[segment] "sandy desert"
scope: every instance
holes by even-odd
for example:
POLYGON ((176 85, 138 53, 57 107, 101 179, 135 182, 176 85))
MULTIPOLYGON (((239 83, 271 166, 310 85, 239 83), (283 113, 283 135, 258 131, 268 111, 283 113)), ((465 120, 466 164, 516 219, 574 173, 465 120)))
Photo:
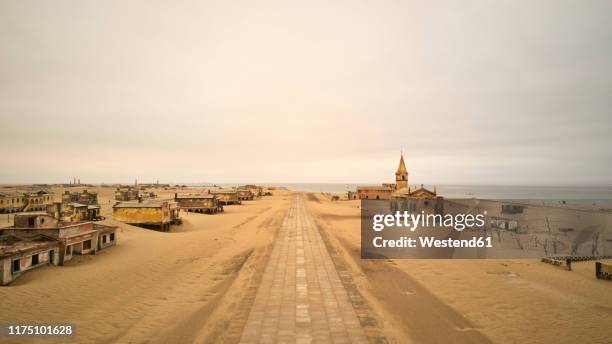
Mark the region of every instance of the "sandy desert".
MULTIPOLYGON (((576 263, 572 272, 533 260, 360 260, 359 201, 332 201, 331 195, 318 193, 299 194, 284 190, 276 190, 273 195, 226 208, 224 213, 214 215, 182 213, 183 224, 166 233, 131 226, 112 220, 113 188, 95 188, 99 195, 105 222, 119 226, 117 246, 92 256, 78 256, 76 260, 63 267, 49 266, 31 271, 10 286, 0 288, 2 303, 0 323, 71 323, 76 325, 77 336, 68 339, 80 343, 234 343, 239 342, 281 224, 293 197, 302 198, 319 231, 362 326, 370 342, 412 343, 447 343, 449 338, 458 343, 574 343, 578 342, 605 343, 611 336, 612 301, 609 282, 593 279, 593 262, 576 263)), ((65 342, 66 338, 41 338, 29 342, 65 342)), ((159 198, 172 198, 173 191, 161 191, 159 198)), ((56 196, 63 190, 55 188, 56 196)))

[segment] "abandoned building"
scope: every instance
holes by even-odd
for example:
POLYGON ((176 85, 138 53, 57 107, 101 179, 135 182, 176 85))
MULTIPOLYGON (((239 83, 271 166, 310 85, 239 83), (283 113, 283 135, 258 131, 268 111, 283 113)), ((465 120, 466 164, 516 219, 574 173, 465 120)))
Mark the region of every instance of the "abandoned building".
POLYGON ((260 197, 264 195, 264 192, 263 187, 257 185, 247 184, 248 185, 239 186, 238 189, 250 190, 254 197, 260 197))
POLYGON ((252 190, 244 189, 236 189, 237 197, 240 201, 244 201, 253 200, 254 198, 254 194, 250 191, 252 190))
POLYGON ((190 212, 213 214, 223 211, 223 205, 219 201, 216 195, 212 194, 179 194, 175 193, 175 201, 177 202, 180 209, 190 212))
POLYGON ((0 213, 14 213, 19 212, 40 211, 45 210, 47 206, 53 202, 53 194, 44 190, 33 192, 5 191, 0 191, 0 213))
POLYGON ((403 154, 400 157, 399 165, 395 173, 395 184, 389 183, 385 183, 380 186, 358 186, 356 192, 350 191, 348 193, 348 199, 363 199, 386 200, 401 198, 407 199, 408 198, 416 200, 421 199, 425 201, 413 202, 413 204, 420 203, 421 206, 434 204, 434 209, 438 198, 436 194, 436 190, 431 191, 423 187, 423 184, 419 187, 410 187, 408 181, 408 171, 405 165, 403 154))
POLYGON ((0 237, 0 260, 2 264, 0 268, 3 286, 9 283, 24 272, 33 268, 49 264, 62 265, 71 260, 75 255, 95 254, 97 250, 116 244, 116 227, 96 224, 89 222, 69 222, 61 221, 43 212, 20 214, 15 215, 14 226, 3 228, 0 237), (104 237, 104 245, 98 243, 100 236, 104 237))
POLYGON ((393 189, 389 187, 379 186, 361 186, 357 188, 358 199, 363 199, 389 200, 392 199, 393 189))
POLYGON ((223 205, 228 205, 241 204, 241 200, 238 197, 237 191, 233 190, 209 190, 209 193, 215 195, 218 199, 220 204, 223 205))
POLYGON ((88 190, 84 190, 81 192, 75 192, 65 191, 62 195, 62 203, 78 203, 88 205, 98 205, 98 197, 97 193, 93 192, 88 192, 88 190))
POLYGON ((172 224, 182 224, 179 214, 179 209, 177 203, 173 201, 147 201, 149 202, 127 203, 119 203, 113 206, 113 217, 117 220, 128 224, 150 229, 159 230, 165 232, 169 231, 172 224))
POLYGON ((139 196, 139 192, 138 188, 135 188, 130 186, 128 187, 118 187, 115 192, 115 200, 122 201, 128 201, 137 200, 139 196))
POLYGON ((64 203, 57 203, 57 202, 47 206, 47 213, 62 221, 74 222, 79 221, 96 221, 104 219, 100 214, 100 205, 88 205, 74 202, 64 203))
POLYGON ((0 234, 0 285, 8 285, 27 271, 43 266, 51 264, 57 264, 59 257, 59 253, 60 249, 58 241, 40 234, 29 235, 25 233, 21 235, 15 234, 0 234))
POLYGON ((98 238, 97 243, 98 241, 97 250, 101 250, 108 247, 116 245, 116 227, 97 224, 93 224, 94 228, 98 233, 98 238))

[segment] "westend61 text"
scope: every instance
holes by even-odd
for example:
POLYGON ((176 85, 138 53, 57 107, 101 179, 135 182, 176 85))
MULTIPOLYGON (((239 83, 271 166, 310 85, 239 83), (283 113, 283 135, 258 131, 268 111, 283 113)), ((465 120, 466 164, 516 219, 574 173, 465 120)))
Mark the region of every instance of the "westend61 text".
POLYGON ((416 248, 418 243, 422 248, 461 248, 465 247, 470 248, 489 248, 493 247, 491 237, 473 237, 470 239, 454 239, 450 238, 444 239, 437 239, 433 237, 419 237, 418 242, 415 238, 402 237, 398 239, 384 239, 381 237, 375 237, 373 240, 373 246, 379 248, 416 248))

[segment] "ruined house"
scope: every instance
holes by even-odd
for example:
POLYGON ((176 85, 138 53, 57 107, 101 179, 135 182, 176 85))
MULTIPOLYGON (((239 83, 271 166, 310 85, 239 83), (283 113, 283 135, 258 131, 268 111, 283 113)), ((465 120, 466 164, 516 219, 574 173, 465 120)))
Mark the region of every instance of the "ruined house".
POLYGON ((0 191, 0 213, 14 213, 19 212, 40 211, 45 210, 47 206, 53 202, 53 194, 44 190, 33 192, 5 191, 0 191))
POLYGON ((88 205, 98 205, 98 196, 96 192, 88 192, 88 190, 84 190, 81 192, 75 192, 65 191, 62 195, 62 203, 78 203, 88 205))
POLYGON ((116 245, 116 227, 97 224, 94 224, 94 230, 98 231, 97 250, 101 250, 108 247, 116 245))
POLYGON ((251 191, 254 197, 260 197, 264 195, 263 188, 260 186, 249 184, 246 185, 240 186, 239 185, 238 189, 243 189, 251 191))
POLYGON ((40 234, 33 234, 23 233, 21 234, 0 234, 0 285, 8 285, 27 271, 50 264, 58 264, 60 247, 58 241, 40 234))
POLYGON ((393 189, 389 187, 379 186, 359 186, 357 189, 357 194, 359 199, 365 199, 386 200, 391 200, 393 193, 393 189))
POLYGON ((244 189, 237 189, 236 191, 238 199, 241 201, 253 200, 254 198, 254 194, 250 191, 252 190, 244 189))
POLYGON ((136 188, 129 186, 131 187, 120 187, 116 189, 115 194, 115 200, 122 201, 128 201, 137 200, 139 196, 139 190, 136 188))
MULTIPOLYGON (((100 232, 108 236, 112 233, 113 242, 115 242, 116 227, 96 224, 89 222, 73 222, 61 221, 43 212, 35 213, 19 214, 15 216, 14 223, 12 227, 3 228, 2 235, 7 235, 19 238, 37 238, 36 240, 48 239, 56 242, 57 248, 49 258, 49 262, 58 265, 63 265, 72 259, 73 255, 95 254, 99 247, 98 242, 100 232)), ((13 254, 9 256, 14 260, 16 256, 13 254)))
POLYGON ((170 230, 170 224, 182 224, 179 214, 179 209, 177 203, 173 201, 147 201, 149 202, 127 203, 119 203, 113 206, 113 217, 117 220, 128 224, 146 228, 158 230, 166 232, 170 230))
POLYGON ((219 203, 222 205, 226 205, 241 204, 241 200, 238 197, 237 191, 233 190, 210 190, 209 193, 214 195, 219 199, 219 203))
POLYGON ((57 202, 47 207, 47 213, 62 221, 74 222, 79 221, 96 221, 104 219, 100 214, 101 207, 98 205, 88 205, 74 202, 64 203, 57 203, 57 202))
POLYGON ((223 205, 219 201, 216 195, 212 194, 179 194, 175 193, 175 201, 177 202, 180 209, 190 212, 213 214, 223 211, 223 205))

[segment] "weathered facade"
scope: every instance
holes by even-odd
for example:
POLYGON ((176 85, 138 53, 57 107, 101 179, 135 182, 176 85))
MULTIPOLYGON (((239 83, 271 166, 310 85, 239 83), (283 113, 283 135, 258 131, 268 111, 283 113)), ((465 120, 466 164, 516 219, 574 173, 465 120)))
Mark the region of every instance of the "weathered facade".
POLYGON ((358 199, 363 199, 387 200, 392 199, 393 189, 389 187, 379 186, 361 186, 357 188, 358 199))
POLYGON ((166 232, 170 230, 170 224, 182 224, 179 214, 179 209, 176 202, 170 201, 150 201, 139 203, 119 203, 113 206, 113 217, 117 220, 129 224, 145 228, 154 229, 166 232))
POLYGON ((223 211, 223 205, 219 201, 216 195, 212 194, 179 194, 175 193, 175 200, 178 204, 179 208, 186 211, 191 212, 214 214, 218 212, 223 211))
POLYGON ((122 201, 128 201, 137 200, 139 196, 139 191, 137 188, 131 187, 120 187, 116 189, 115 194, 115 200, 122 201))
POLYGON ((262 187, 257 185, 247 184, 248 185, 239 186, 238 189, 243 189, 251 191, 254 197, 260 197, 264 195, 264 191, 262 187))
POLYGON ((53 202, 53 194, 43 190, 33 192, 5 191, 0 191, 0 213, 10 213, 34 211, 40 211, 45 210, 47 206, 53 202))
POLYGON ((72 202, 67 203, 55 203, 47 207, 47 213, 62 221, 76 222, 77 221, 97 221, 103 219, 100 214, 100 206, 96 205, 89 205, 72 202))
POLYGON ((98 241, 101 231, 106 235, 112 234, 113 242, 115 239, 116 227, 96 224, 89 222, 71 222, 61 221, 45 213, 29 213, 15 215, 14 226, 3 229, 2 234, 16 236, 14 237, 40 236, 48 239, 57 242, 58 248, 57 255, 50 258, 50 262, 57 265, 63 265, 72 259, 73 255, 95 254, 98 248, 98 241))
POLYGON ((116 240, 116 231, 117 227, 97 224, 93 224, 94 228, 98 233, 98 238, 97 243, 98 241, 97 250, 101 250, 111 246, 115 246, 117 241, 116 240))
POLYGON ((88 190, 84 190, 81 192, 75 192, 65 191, 62 195, 62 203, 78 203, 88 205, 98 205, 98 196, 96 192, 88 192, 88 190))
POLYGON ((254 194, 250 191, 252 190, 244 189, 237 189, 236 191, 238 199, 241 201, 246 201, 255 199, 254 198, 254 194))
POLYGON ((31 213, 16 215, 15 220, 15 226, 4 228, 0 237, 0 285, 7 285, 27 271, 50 264, 57 265, 63 265, 72 259, 74 254, 95 254, 99 250, 116 244, 116 227, 94 224, 90 222, 72 223, 59 221, 48 215, 44 214, 31 213))
POLYGON ((234 190, 212 190, 211 189, 210 194, 216 195, 219 200, 219 204, 226 205, 241 204, 241 202, 236 191, 234 190))
POLYGON ((24 234, 20 235, 16 234, 0 234, 0 285, 8 285, 27 271, 50 264, 58 264, 60 247, 59 242, 43 235, 38 234, 30 235, 24 234))

